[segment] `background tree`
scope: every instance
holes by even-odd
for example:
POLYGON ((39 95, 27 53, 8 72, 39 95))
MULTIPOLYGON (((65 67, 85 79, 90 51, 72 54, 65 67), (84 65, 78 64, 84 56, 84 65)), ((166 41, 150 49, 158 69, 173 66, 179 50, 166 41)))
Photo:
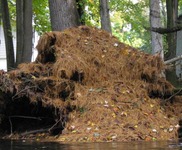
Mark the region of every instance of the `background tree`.
POLYGON ((80 25, 80 20, 77 8, 76 1, 74 0, 49 0, 50 15, 51 21, 51 26, 53 31, 57 30, 60 31, 65 29, 68 28, 80 25))
MULTIPOLYGON (((158 0, 150 0, 150 25, 151 27, 160 28, 161 26, 160 8, 160 1, 158 0)), ((152 54, 160 54, 161 58, 165 57, 164 56, 163 50, 162 35, 156 32, 151 31, 151 36, 152 50, 152 54)))
MULTIPOLYGON (((178 0, 166 0, 166 4, 167 16, 167 28, 170 29, 176 27, 176 25, 178 14, 178 0)), ((170 59, 175 57, 176 55, 176 32, 171 32, 173 33, 168 33, 167 35, 168 51, 166 55, 166 59, 170 59)))
POLYGON ((111 33, 112 31, 111 30, 111 26, 110 17, 109 13, 108 0, 100 0, 100 13, 101 23, 101 27, 102 29, 107 31, 111 33))
POLYGON ((16 19, 16 23, 17 47, 16 61, 16 65, 17 65, 24 62, 29 62, 31 61, 32 51, 32 40, 33 36, 32 21, 32 0, 17 0, 16 3, 16 11, 17 15, 16 19))
POLYGON ((3 26, 5 39, 6 51, 7 66, 7 70, 10 70, 14 68, 15 66, 14 54, 13 39, 11 26, 10 22, 9 11, 8 4, 7 0, 1 0, 0 3, 1 12, 2 16, 3 26))
MULTIPOLYGON (((178 0, 166 0, 167 17, 167 29, 175 28, 176 26, 178 14, 178 0)), ((167 36, 167 42, 168 48, 165 58, 166 60, 171 59, 175 57, 176 57, 176 50, 177 36, 176 32, 171 32, 173 33, 168 33, 167 36)), ((170 70, 166 72, 166 77, 173 85, 177 86, 178 84, 178 82, 176 74, 175 68, 174 66, 173 70, 170 70)))

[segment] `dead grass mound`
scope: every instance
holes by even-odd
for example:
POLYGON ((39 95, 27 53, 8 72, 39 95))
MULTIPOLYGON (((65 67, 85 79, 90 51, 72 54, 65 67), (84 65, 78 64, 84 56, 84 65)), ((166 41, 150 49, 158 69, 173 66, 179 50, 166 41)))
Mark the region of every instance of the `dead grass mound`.
POLYGON ((175 138, 177 120, 177 116, 173 115, 167 116, 165 109, 160 107, 160 99, 164 99, 172 94, 173 86, 161 76, 165 70, 165 66, 159 56, 153 56, 145 53, 118 41, 115 37, 104 31, 99 29, 85 26, 67 29, 62 32, 52 32, 46 33, 40 38, 37 46, 38 54, 36 61, 28 64, 21 64, 16 70, 6 73, 1 71, 0 82, 1 90, 12 95, 13 101, 27 96, 31 103, 41 102, 43 107, 51 107, 58 111, 57 116, 57 124, 61 124, 62 120, 66 121, 63 132, 59 140, 64 141, 118 141, 141 140, 164 139, 175 138))

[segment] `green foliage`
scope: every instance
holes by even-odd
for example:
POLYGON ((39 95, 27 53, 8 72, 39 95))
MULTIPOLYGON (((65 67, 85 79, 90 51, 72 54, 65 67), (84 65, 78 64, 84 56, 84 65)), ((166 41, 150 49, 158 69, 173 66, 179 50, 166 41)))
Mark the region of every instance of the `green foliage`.
POLYGON ((15 29, 16 23, 16 4, 15 0, 8 0, 9 12, 11 20, 9 21, 11 21, 12 29, 15 29))
POLYGON ((99 7, 99 0, 88 0, 86 1, 85 2, 85 23, 86 25, 99 27, 100 26, 100 22, 99 7))
MULTIPOLYGON (((110 0, 109 2, 110 8, 112 28, 113 35, 117 37, 123 42, 132 46, 135 47, 139 48, 148 52, 150 52, 151 48, 150 39, 150 32, 146 31, 143 27, 144 26, 149 26, 149 2, 140 0, 139 2, 135 3, 132 2, 132 0, 110 0)), ((39 36, 43 33, 51 30, 49 10, 48 4, 48 0, 33 0, 33 20, 34 30, 38 32, 39 36)), ((81 0, 77 1, 79 5, 84 7, 85 11, 82 15, 81 18, 86 25, 100 27, 99 3, 99 0, 81 0)), ((15 0, 9 0, 10 12, 12 20, 12 22, 15 26, 16 14, 16 9, 15 4, 16 6, 15 0)))
POLYGON ((178 1, 179 5, 178 4, 179 8, 178 7, 179 11, 178 14, 181 15, 182 15, 182 1, 180 0, 178 1))
POLYGON ((33 13, 34 13, 33 17, 34 23, 34 27, 35 31, 37 31, 39 35, 44 34, 42 33, 47 32, 51 30, 50 17, 49 13, 48 0, 33 0, 33 13))
POLYGON ((146 51, 146 52, 150 52, 151 48, 150 39, 150 32, 146 31, 144 28, 144 26, 149 26, 149 4, 145 1, 140 1, 136 3, 131 2, 133 1, 127 0, 117 0, 113 1, 110 1, 111 17, 112 24, 113 30, 113 34, 118 37, 121 41, 130 45, 134 47, 136 47, 146 51))
MULTIPOLYGON (((40 35, 45 32, 47 32, 51 30, 50 20, 48 4, 48 0, 43 0, 45 1, 39 0, 33 0, 33 22, 34 30, 40 35)), ((11 23, 14 30, 16 26, 16 0, 8 0, 9 9, 11 21, 11 23)))
MULTIPOLYGON (((134 4, 131 0, 111 0, 113 1, 109 1, 111 18, 112 28, 113 35, 114 35, 120 39, 120 41, 121 41, 134 47, 136 47, 146 51, 146 52, 150 52, 151 50, 150 36, 150 32, 146 31, 143 26, 149 26, 149 3, 145 1, 138 1, 140 2, 134 4)), ((83 17, 86 25, 100 27, 100 23, 99 4, 99 0, 81 0, 83 1, 79 1, 79 3, 84 3, 85 8, 85 12, 83 17)))

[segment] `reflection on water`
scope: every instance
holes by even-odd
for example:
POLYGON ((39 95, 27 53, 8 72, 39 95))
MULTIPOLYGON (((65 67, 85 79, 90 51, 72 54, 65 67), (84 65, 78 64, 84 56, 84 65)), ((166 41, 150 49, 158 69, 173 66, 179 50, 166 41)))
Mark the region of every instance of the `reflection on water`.
POLYGON ((119 142, 115 142, 107 143, 109 142, 99 143, 76 143, 68 144, 44 142, 23 141, 14 141, 4 140, 0 140, 0 150, 45 150, 43 149, 50 150, 112 150, 110 149, 115 150, 182 150, 182 143, 176 141, 160 142, 124 142, 126 143, 119 142))

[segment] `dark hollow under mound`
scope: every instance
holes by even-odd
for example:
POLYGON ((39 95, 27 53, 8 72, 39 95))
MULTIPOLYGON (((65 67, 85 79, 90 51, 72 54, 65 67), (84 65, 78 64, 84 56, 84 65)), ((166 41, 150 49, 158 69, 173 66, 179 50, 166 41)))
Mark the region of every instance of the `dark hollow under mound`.
POLYGON ((6 108, 3 113, 4 115, 4 119, 3 117, 1 125, 0 127, 3 132, 4 133, 8 134, 17 133, 21 135, 31 134, 43 132, 48 132, 52 135, 60 134, 64 128, 66 116, 62 114, 58 114, 61 112, 52 107, 43 107, 41 103, 42 102, 39 102, 35 104, 31 103, 28 99, 24 97, 24 98, 17 100, 11 101, 7 101, 6 106, 6 108))

